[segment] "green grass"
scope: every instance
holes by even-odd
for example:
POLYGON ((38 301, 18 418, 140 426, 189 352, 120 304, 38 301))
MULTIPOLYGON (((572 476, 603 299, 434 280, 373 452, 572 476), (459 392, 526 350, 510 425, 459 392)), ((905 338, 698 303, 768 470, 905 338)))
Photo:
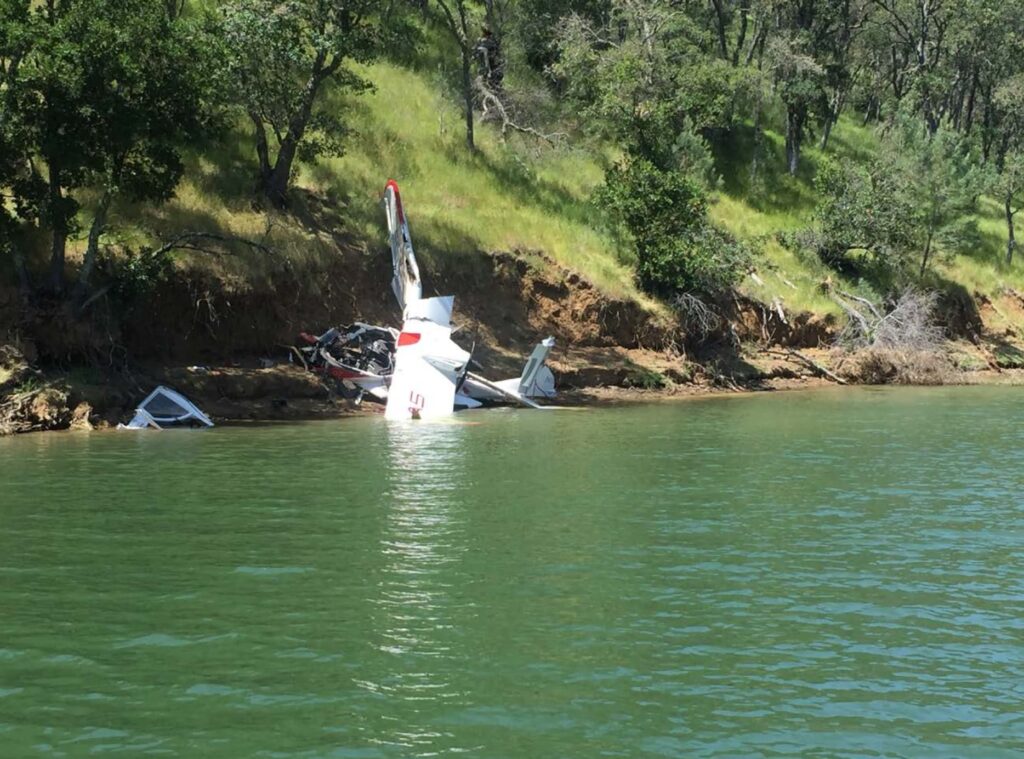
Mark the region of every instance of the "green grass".
MULTIPOLYGON (((609 295, 639 299, 655 309, 662 308, 637 290, 628 261, 602 226, 588 199, 604 175, 601 163, 591 152, 565 145, 553 146, 514 134, 505 143, 494 126, 476 124, 477 152, 466 150, 463 118, 458 104, 444 94, 443 75, 378 62, 360 71, 376 85, 373 93, 336 99, 331 105, 344 111, 353 130, 344 157, 323 159, 314 165, 300 165, 295 185, 312 190, 338 212, 326 219, 321 210, 313 225, 296 224, 293 220, 270 217, 252 205, 256 153, 245 123, 212 149, 190 157, 186 174, 173 200, 159 207, 122 203, 114 210, 112 241, 136 248, 184 231, 209 230, 265 241, 290 264, 314 264, 333 251, 333 242, 322 233, 338 233, 384 256, 386 235, 384 215, 379 203, 387 179, 399 181, 415 247, 428 272, 479 260, 480 251, 506 250, 537 251, 583 274, 609 295)), ((281 264, 241 247, 228 256, 179 255, 179 259, 231 278, 271 278, 281 264)), ((72 253, 84 249, 85 230, 71 245, 72 253)))
POLYGON ((464 124, 460 109, 441 94, 442 88, 426 75, 383 62, 367 68, 365 73, 375 84, 376 92, 349 101, 355 135, 345 157, 326 161, 305 172, 302 180, 322 191, 346 198, 351 215, 367 237, 383 237, 383 216, 377 204, 387 178, 399 181, 415 244, 428 260, 492 250, 539 250, 568 267, 581 271, 608 293, 638 297, 629 267, 620 262, 614 243, 597 229, 599 219, 587 199, 603 178, 602 168, 590 153, 562 146, 553 147, 513 134, 505 144, 494 127, 476 125, 476 154, 466 149, 464 124))
MULTIPOLYGON (((775 232, 797 230, 812 223, 816 199, 812 178, 823 159, 869 162, 877 157, 877 136, 873 128, 862 126, 849 117, 843 117, 835 128, 825 152, 812 142, 805 147, 798 176, 792 178, 785 172, 784 139, 780 133, 766 131, 761 154, 759 178, 751 181, 751 163, 754 153, 752 129, 740 129, 730 145, 720 148, 716 159, 724 181, 711 215, 740 238, 759 244, 764 256, 756 272, 763 285, 748 277, 743 286, 747 293, 767 301, 780 296, 788 309, 838 314, 838 306, 822 292, 820 285, 827 277, 849 289, 858 289, 861 283, 847 281, 818 262, 798 257, 772 239, 775 232)), ((1007 287, 1024 291, 1024 260, 1007 267, 1004 260, 1007 233, 1000 205, 988 198, 982 198, 977 215, 980 236, 968 250, 940 253, 934 267, 937 278, 962 285, 968 291, 996 299, 1007 287)))
MULTIPOLYGON (((608 294, 638 299, 655 308, 661 308, 636 290, 628 257, 603 229, 601 215, 588 200, 600 183, 607 158, 591 146, 549 145, 515 134, 505 143, 493 126, 477 124, 477 153, 467 151, 461 110, 450 86, 451 73, 436 59, 414 61, 412 69, 383 61, 360 70, 376 86, 372 94, 335 98, 330 106, 342 110, 353 129, 346 155, 301 167, 295 183, 327 201, 314 207, 299 194, 295 216, 313 223, 269 215, 252 206, 255 159, 250 129, 244 122, 218 145, 190 157, 186 177, 172 201, 160 207, 120 204, 113 215, 114 241, 136 248, 187 230, 214 230, 268 242, 276 252, 276 260, 243 247, 218 257, 182 254, 181 259, 239 281, 272 280, 283 264, 315 272, 325 256, 336 255, 337 234, 374 254, 385 255, 384 217, 378 202, 388 177, 400 182, 414 243, 428 273, 479 261, 480 251, 507 250, 538 251, 585 275, 608 294)), ((817 202, 812 180, 823 159, 873 161, 878 138, 874 130, 846 116, 836 125, 826 152, 809 140, 796 178, 785 173, 784 136, 769 130, 757 146, 752 126, 738 128, 727 143, 716 147, 716 164, 723 180, 711 208, 713 219, 763 252, 754 275, 745 279, 741 287, 748 294, 765 301, 780 298, 787 310, 838 314, 838 307, 820 287, 828 279, 850 290, 861 286, 779 245, 774 235, 810 225, 817 202), (758 172, 750 173, 755 150, 758 156, 758 172)), ((1004 265, 1006 234, 1000 205, 985 198, 978 214, 980 237, 970 249, 936 259, 936 276, 995 299, 1008 287, 1024 291, 1024 260, 1004 265)), ((84 248, 85 229, 71 250, 84 248)), ((766 123, 782 123, 776 113, 766 123)))
MULTIPOLYGON (((756 274, 761 283, 749 276, 740 288, 748 294, 765 301, 780 298, 787 310, 839 314, 838 305, 823 293, 820 285, 827 279, 841 279, 818 261, 804 259, 778 243, 774 236, 781 231, 794 231, 811 225, 817 199, 812 179, 824 159, 868 161, 873 157, 877 139, 871 129, 861 127, 845 116, 834 128, 826 151, 822 151, 812 139, 805 145, 797 177, 786 173, 784 135, 766 129, 759 150, 755 144, 753 127, 739 128, 729 143, 716 149, 716 163, 724 179, 711 212, 713 218, 738 237, 751 243, 763 253, 756 274), (752 176, 752 164, 756 150, 758 157, 757 173, 752 176)), ((856 289, 857 283, 845 282, 844 286, 856 289)), ((771 123, 779 122, 773 115, 771 123)))

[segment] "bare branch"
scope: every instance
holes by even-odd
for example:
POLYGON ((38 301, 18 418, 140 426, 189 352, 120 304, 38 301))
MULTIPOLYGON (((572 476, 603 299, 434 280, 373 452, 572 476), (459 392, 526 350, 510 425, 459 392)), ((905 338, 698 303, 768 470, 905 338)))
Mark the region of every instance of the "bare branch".
POLYGON ((698 296, 687 292, 678 294, 673 301, 673 305, 679 314, 684 325, 690 330, 701 336, 706 336, 719 328, 722 322, 722 318, 713 308, 709 306, 698 296))
POLYGON ((475 84, 481 101, 482 118, 485 122, 492 113, 496 113, 501 123, 501 131, 503 139, 510 129, 524 134, 528 134, 555 146, 557 138, 567 138, 567 134, 563 132, 555 132, 546 134, 535 128, 521 125, 513 120, 501 98, 491 89, 486 86, 482 77, 477 77, 475 84))
POLYGON ((239 243, 247 246, 269 255, 273 255, 273 250, 262 243, 240 237, 204 232, 188 232, 177 236, 161 246, 149 252, 147 257, 154 259, 166 254, 172 250, 179 249, 196 250, 204 252, 213 252, 209 249, 195 245, 195 241, 206 240, 228 243, 239 243))
POLYGON ((867 307, 876 318, 881 320, 882 316, 875 306, 868 299, 843 291, 839 291, 839 294, 845 298, 858 302, 867 307))
POLYGON ((941 347, 944 335, 941 327, 934 322, 934 315, 938 297, 934 292, 920 292, 908 290, 900 295, 892 309, 883 314, 876 306, 865 299, 843 293, 843 295, 867 306, 872 314, 870 320, 837 296, 833 296, 838 304, 847 312, 850 320, 839 336, 839 342, 853 348, 865 348, 904 351, 936 351, 941 347))
POLYGON ((763 351, 769 355, 774 355, 790 359, 794 359, 808 367, 819 374, 828 378, 839 384, 843 385, 847 384, 847 381, 807 356, 793 349, 788 349, 784 351, 774 350, 769 350, 763 351))

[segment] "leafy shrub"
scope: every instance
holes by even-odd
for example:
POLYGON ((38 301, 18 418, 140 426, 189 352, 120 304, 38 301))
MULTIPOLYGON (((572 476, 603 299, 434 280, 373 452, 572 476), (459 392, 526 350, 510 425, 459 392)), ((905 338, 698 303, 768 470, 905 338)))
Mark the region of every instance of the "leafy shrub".
POLYGON ((636 248, 636 276, 641 287, 651 294, 668 297, 684 292, 716 293, 734 285, 751 265, 751 253, 743 244, 711 223, 707 213, 708 201, 702 183, 690 175, 675 170, 662 170, 646 159, 635 158, 608 169, 605 185, 598 192, 598 202, 624 227, 636 248))

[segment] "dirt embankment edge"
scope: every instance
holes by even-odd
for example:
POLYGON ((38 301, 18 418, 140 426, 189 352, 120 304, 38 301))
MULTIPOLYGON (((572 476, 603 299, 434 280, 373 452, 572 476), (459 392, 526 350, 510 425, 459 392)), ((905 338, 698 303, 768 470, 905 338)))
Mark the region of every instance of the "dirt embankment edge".
MULTIPOLYGON (((315 331, 358 320, 394 325, 398 320, 386 286, 387 267, 363 251, 348 251, 315 277, 296 277, 287 287, 234 284, 186 270, 178 271, 151 296, 146 306, 119 320, 104 312, 84 325, 59 313, 21 316, 9 345, 0 349, 0 433, 109 426, 127 418, 136 403, 156 384, 167 384, 185 393, 219 421, 325 418, 372 412, 372 404, 356 409, 313 375, 287 363, 287 349, 301 329, 315 331)), ((850 383, 911 383, 930 384, 1015 381, 1011 334, 1001 335, 1002 355, 982 339, 984 324, 975 303, 958 302, 951 308, 949 356, 930 362, 911 357, 886 355, 852 356, 828 350, 837 327, 833 319, 808 313, 786 314, 738 294, 716 305, 725 318, 713 329, 697 336, 680 317, 653 312, 631 299, 609 297, 582 276, 534 250, 483 254, 473 266, 426 272, 428 279, 455 296, 459 340, 477 344, 476 356, 493 377, 515 376, 536 339, 551 334, 558 344, 550 362, 567 400, 579 403, 647 400, 740 391, 795 389, 831 383, 830 372, 850 383), (915 365, 916 376, 905 368, 907 361, 915 365)))

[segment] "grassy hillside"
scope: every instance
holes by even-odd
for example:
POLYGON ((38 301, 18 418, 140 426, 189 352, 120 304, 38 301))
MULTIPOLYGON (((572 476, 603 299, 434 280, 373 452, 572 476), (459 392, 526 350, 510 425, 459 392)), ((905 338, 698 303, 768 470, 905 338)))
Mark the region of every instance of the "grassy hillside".
MULTIPOLYGON (((311 190, 337 208, 336 231, 383 253, 385 235, 384 216, 379 203, 385 182, 392 177, 400 183, 416 250, 426 263, 493 250, 537 250, 583 273, 609 294, 635 298, 658 308, 635 288, 629 263, 600 225, 598 215, 587 199, 604 174, 599 162, 585 150, 563 145, 554 147, 514 135, 506 144, 492 126, 477 127, 477 154, 467 152, 461 111, 429 76, 384 62, 363 69, 376 91, 334 104, 346 111, 353 130, 346 155, 301 167, 296 186, 311 190)), ((181 230, 214 229, 261 240, 267 233, 268 219, 251 205, 255 156, 250 135, 244 123, 216 149, 192 157, 186 177, 172 201, 159 208, 120 206, 114 221, 122 244, 139 245, 181 230)), ((295 262, 310 261, 330 251, 329 241, 280 218, 269 232, 273 247, 295 262)), ((238 275, 260 273, 258 257, 241 251, 241 261, 192 259, 200 265, 233 268, 238 275)))
MULTIPOLYGON (((659 308, 639 293, 632 278, 628 256, 602 228, 600 214, 587 199, 602 179, 602 158, 583 147, 547 145, 518 135, 503 143, 493 126, 478 127, 478 154, 466 151, 461 111, 428 64, 413 70, 387 62, 364 68, 376 91, 334 103, 348 112, 353 131, 347 155, 302 168, 297 184, 312 190, 337 208, 337 216, 304 225, 285 220, 271 220, 252 207, 253 147, 245 124, 214 150, 193 157, 186 178, 173 201, 160 208, 122 206, 113 219, 123 244, 137 246, 182 230, 215 229, 270 241, 288 262, 313 262, 334 250, 323 226, 383 253, 383 217, 378 202, 385 181, 393 176, 401 185, 417 249, 428 264, 482 250, 536 249, 583 273, 609 294, 636 298, 659 308)), ((816 202, 812 179, 824 154, 809 144, 798 177, 785 174, 783 135, 768 131, 761 146, 758 175, 752 179, 753 130, 749 128, 720 150, 716 161, 723 180, 711 213, 716 220, 763 251, 756 278, 747 278, 742 288, 760 299, 781 298, 787 309, 835 313, 836 307, 818 286, 831 273, 818 262, 799 257, 774 241, 774 233, 808 225, 816 202)), ((1008 287, 1024 290, 1024 274, 1019 263, 1008 269, 1003 262, 1006 235, 999 206, 986 199, 982 204, 981 241, 975 249, 938 260, 936 274, 991 297, 1008 287)), ((844 118, 834 130, 827 152, 830 158, 872 159, 877 139, 873 131, 844 118)), ((235 277, 269 276, 280 265, 243 250, 235 258, 193 259, 235 277)), ((856 290, 858 282, 843 283, 856 290)))
MULTIPOLYGON (((815 144, 807 147, 798 177, 791 177, 784 172, 784 135, 767 131, 760 181, 750 182, 750 165, 753 152, 752 140, 739 140, 733 151, 718 158, 723 174, 723 186, 713 211, 714 217, 740 237, 762 241, 764 256, 759 273, 763 286, 748 279, 745 287, 752 294, 767 300, 779 296, 790 308, 836 313, 836 304, 821 293, 818 285, 827 277, 837 280, 838 276, 819 262, 798 257, 771 238, 778 231, 799 229, 810 224, 817 199, 812 185, 816 168, 824 159, 870 161, 875 156, 878 138, 874 131, 845 116, 834 129, 827 150, 823 152, 815 144)), ((1005 287, 1020 289, 1024 283, 1024 265, 1019 261, 1007 268, 1004 260, 1007 235, 1001 208, 991 199, 984 197, 979 205, 980 240, 974 248, 952 254, 946 252, 937 258, 934 269, 936 277, 961 284, 970 292, 996 298, 1005 287)), ((860 282, 843 282, 846 287, 857 290, 860 282)))

